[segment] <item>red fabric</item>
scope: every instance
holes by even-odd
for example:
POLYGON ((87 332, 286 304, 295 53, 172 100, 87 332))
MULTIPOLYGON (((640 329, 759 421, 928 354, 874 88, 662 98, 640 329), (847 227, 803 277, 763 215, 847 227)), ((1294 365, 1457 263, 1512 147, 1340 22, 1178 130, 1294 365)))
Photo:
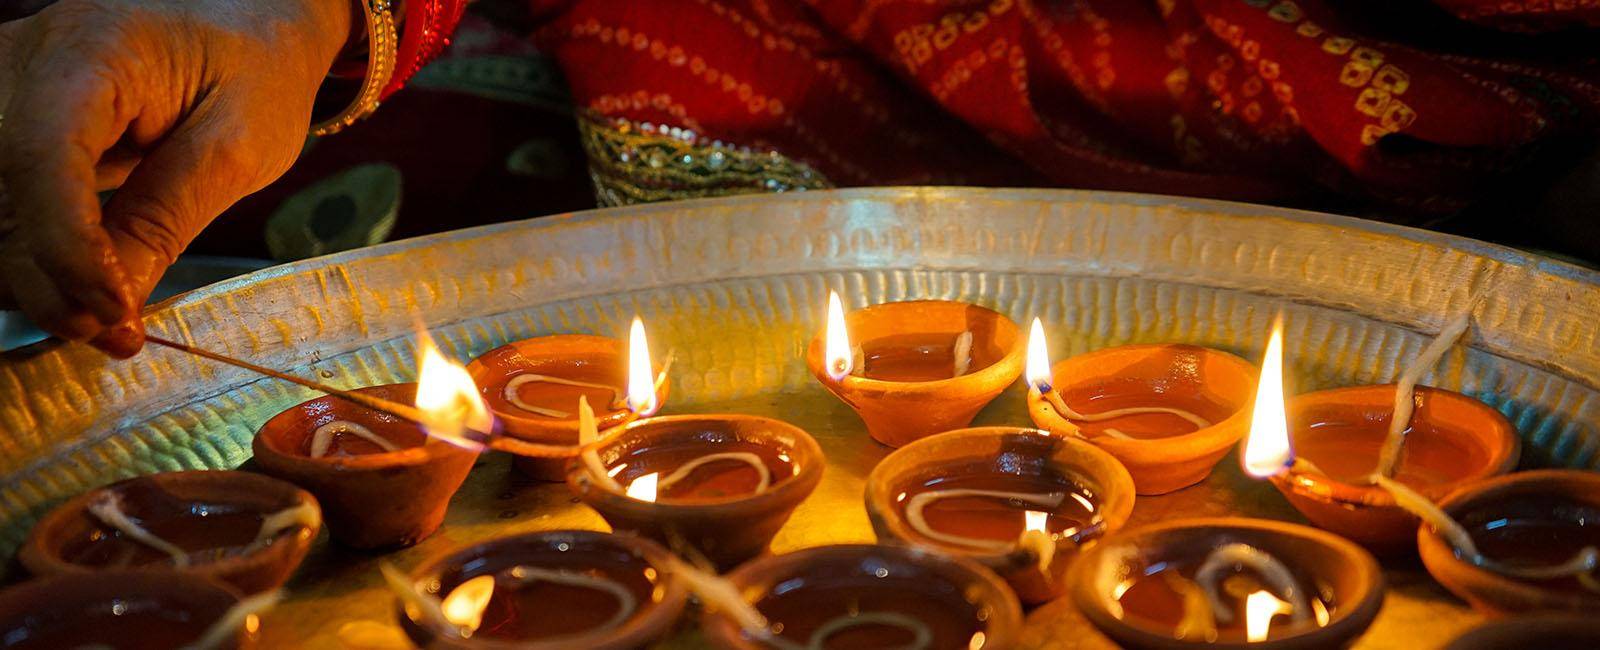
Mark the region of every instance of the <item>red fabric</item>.
POLYGON ((409 79, 427 63, 437 57, 450 42, 449 37, 459 24, 469 0, 404 0, 403 13, 396 53, 397 59, 393 76, 382 92, 381 98, 387 98, 402 88, 409 79))
MULTIPOLYGON (((808 0, 679 0, 532 0, 536 12, 546 18, 538 43, 561 63, 579 107, 606 116, 682 126, 715 138, 777 151, 807 161, 840 185, 934 182, 1089 187, 1274 201, 1335 193, 1428 213, 1455 211, 1497 188, 1493 181, 1536 160, 1548 144, 1593 137, 1600 122, 1600 95, 1594 60, 1543 62, 1476 56, 1473 42, 1426 48, 1372 35, 1318 0, 808 0)), ((1549 1, 1440 0, 1440 6, 1478 21, 1515 13, 1504 7, 1551 5, 1549 1)), ((1569 26, 1591 22, 1594 1, 1571 0, 1572 10, 1539 13, 1569 26)))

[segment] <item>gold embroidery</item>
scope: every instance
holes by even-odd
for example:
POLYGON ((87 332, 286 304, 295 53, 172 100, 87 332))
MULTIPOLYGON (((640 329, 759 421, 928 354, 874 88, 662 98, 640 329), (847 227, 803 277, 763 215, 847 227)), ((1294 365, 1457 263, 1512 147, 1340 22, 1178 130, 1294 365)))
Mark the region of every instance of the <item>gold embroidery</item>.
POLYGON ((1326 53, 1337 55, 1343 55, 1349 52, 1354 46, 1354 41, 1348 38, 1335 36, 1331 36, 1323 41, 1322 48, 1326 53))
POLYGON ((749 193, 795 191, 833 187, 827 178, 810 166, 774 151, 759 151, 715 141, 708 141, 690 129, 605 118, 587 111, 580 116, 579 125, 599 203, 606 206, 749 193))
POLYGON ((1352 64, 1353 63, 1375 69, 1383 63, 1384 56, 1380 51, 1366 47, 1356 47, 1350 56, 1352 64))
POLYGON ((1413 109, 1398 99, 1394 99, 1380 119, 1380 123, 1382 127, 1391 131, 1398 131, 1411 125, 1415 120, 1417 116, 1413 109))
POLYGON ((1372 117, 1379 117, 1383 115, 1391 99, 1391 94, 1387 91, 1374 87, 1366 87, 1357 97, 1355 106, 1358 111, 1372 117))
POLYGON ((1303 12, 1297 4, 1289 1, 1285 1, 1273 6, 1268 12, 1269 16, 1281 22, 1290 23, 1299 21, 1303 16, 1303 12))
POLYGON ((1409 86, 1409 76, 1394 65, 1388 63, 1377 70, 1371 83, 1375 87, 1380 88, 1396 95, 1403 94, 1409 86))
POLYGON ((1373 68, 1353 61, 1348 61, 1341 70, 1339 80, 1342 84, 1354 88, 1360 88, 1367 85, 1374 73, 1373 68))
POLYGON ((1306 21, 1299 24, 1296 28, 1296 33, 1304 37, 1311 38, 1315 38, 1323 34, 1324 30, 1318 25, 1310 21, 1306 21))

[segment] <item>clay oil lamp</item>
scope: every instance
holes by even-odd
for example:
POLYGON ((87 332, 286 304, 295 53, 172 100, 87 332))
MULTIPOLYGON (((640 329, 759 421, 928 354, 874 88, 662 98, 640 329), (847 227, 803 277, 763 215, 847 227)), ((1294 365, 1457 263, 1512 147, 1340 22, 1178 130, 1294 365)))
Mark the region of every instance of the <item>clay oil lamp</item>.
POLYGON ((442 356, 425 335, 419 345, 419 383, 368 387, 353 392, 393 403, 415 403, 421 424, 362 406, 341 397, 327 396, 304 402, 277 415, 260 427, 252 448, 263 471, 300 485, 315 494, 322 505, 332 537, 343 544, 360 550, 412 545, 433 533, 442 522, 448 503, 472 467, 482 446, 472 436, 492 429, 492 419, 465 369, 442 356))
POLYGON ((1296 396, 1282 407, 1282 323, 1276 324, 1267 351, 1249 440, 1241 457, 1248 474, 1271 481, 1311 523, 1345 536, 1383 555, 1410 551, 1418 518, 1396 501, 1393 485, 1412 489, 1432 501, 1469 482, 1509 471, 1516 466, 1520 448, 1516 431, 1500 413, 1478 400, 1450 391, 1416 386, 1416 381, 1435 364, 1466 327, 1463 317, 1449 324, 1436 340, 1402 372, 1398 385, 1367 386, 1333 389, 1296 396))
POLYGON ((1020 604, 1000 578, 969 559, 896 546, 844 545, 816 547, 786 554, 764 557, 739 567, 725 579, 733 584, 732 598, 711 598, 701 623, 711 646, 730 649, 797 649, 966 648, 972 650, 996 650, 1013 647, 1021 625, 1020 604))
POLYGON ((1134 483, 1117 459, 1084 440, 1050 435, 1044 431, 1006 427, 955 430, 919 440, 893 452, 874 468, 866 481, 866 509, 879 539, 972 558, 1006 579, 1024 603, 1036 605, 1062 594, 1067 586, 1063 576, 1078 545, 1121 527, 1130 515, 1134 501, 1134 483))
POLYGON ((1515 473, 1470 484, 1441 501, 1436 513, 1427 513, 1417 535, 1419 553, 1428 570, 1443 586, 1481 610, 1494 614, 1563 610, 1600 611, 1600 473, 1571 470, 1543 470, 1515 473))
POLYGON ((995 398, 1021 374, 1024 358, 1022 337, 1015 323, 997 312, 970 304, 934 300, 885 303, 845 314, 836 293, 830 292, 826 328, 810 342, 806 363, 819 382, 858 412, 873 439, 895 448, 925 436, 968 426, 979 410, 995 398))
MULTIPOLYGON (((568 471, 567 483, 582 500, 600 513, 615 530, 639 533, 682 551, 685 545, 722 567, 732 566, 762 552, 793 511, 819 484, 824 466, 823 454, 814 439, 802 429, 780 421, 749 415, 698 415, 643 418, 599 438, 589 417, 582 427, 587 444, 568 471)), ((585 399, 579 407, 587 415, 588 407, 585 399)), ((648 389, 648 381, 639 383, 641 391, 648 389)))
POLYGON ((300 564, 322 524, 318 504, 310 494, 286 482, 257 474, 229 471, 190 471, 161 473, 130 479, 88 492, 62 504, 36 524, 18 555, 21 562, 33 575, 82 574, 129 568, 167 569, 224 582, 246 594, 271 590, 283 584, 300 564))
POLYGON ((1545 650, 1589 650, 1600 646, 1600 621, 1591 616, 1583 616, 1572 614, 1543 614, 1518 616, 1489 622, 1472 629, 1445 646, 1444 650, 1503 650, 1513 648, 1539 648, 1545 650))
POLYGON ((1283 522, 1241 518, 1217 518, 1170 521, 1116 534, 1080 554, 1067 578, 1076 604, 1096 627, 1124 646, 1139 648, 1342 648, 1369 626, 1383 603, 1384 579, 1376 560, 1358 545, 1325 531, 1283 522))
POLYGON ((385 577, 399 597, 398 615, 403 629, 420 648, 558 650, 566 647, 599 650, 640 648, 669 632, 687 603, 688 589, 672 567, 674 560, 663 547, 642 538, 585 531, 552 531, 523 534, 478 544, 430 561, 407 578, 384 564, 385 577))
POLYGON ((275 604, 278 594, 271 592, 240 600, 235 591, 193 573, 148 569, 124 570, 62 574, 27 582, 0 592, 0 641, 7 650, 84 650, 114 647, 119 650, 229 650, 254 647, 255 635, 261 623, 257 613, 275 604))
MULTIPOLYGON (((583 396, 596 410, 600 429, 617 427, 637 417, 638 410, 628 405, 626 380, 631 356, 625 356, 620 340, 590 335, 555 335, 522 340, 493 349, 471 362, 467 367, 504 434, 493 441, 490 446, 512 454, 516 468, 538 481, 564 481, 567 463, 576 456, 578 445, 578 399, 583 396)), ((656 368, 653 398, 657 407, 665 402, 668 390, 666 374, 668 363, 656 368)), ((630 329, 629 348, 649 352, 642 320, 635 318, 630 329)))
POLYGON ((1257 372, 1252 364, 1234 355, 1203 347, 1173 344, 1120 346, 1076 356, 1050 367, 1042 324, 1035 318, 1029 336, 1027 372, 1029 413, 1036 425, 1053 433, 1083 437, 1111 454, 1126 466, 1140 495, 1159 495, 1199 483, 1242 437, 1248 426, 1248 405, 1257 372))

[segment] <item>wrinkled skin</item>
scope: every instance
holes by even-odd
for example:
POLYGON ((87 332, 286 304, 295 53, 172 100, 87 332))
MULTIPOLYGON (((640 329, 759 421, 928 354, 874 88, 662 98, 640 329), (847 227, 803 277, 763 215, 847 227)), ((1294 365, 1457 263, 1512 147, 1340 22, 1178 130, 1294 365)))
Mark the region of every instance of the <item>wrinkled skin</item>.
POLYGON ((85 340, 118 357, 132 356, 144 344, 138 309, 177 254, 216 216, 240 198, 265 186, 288 169, 301 149, 310 123, 314 95, 350 34, 352 19, 349 0, 60 0, 31 16, 0 25, 0 301, 0 308, 20 308, 45 330, 66 339, 85 340), (118 189, 102 207, 95 192, 118 189))

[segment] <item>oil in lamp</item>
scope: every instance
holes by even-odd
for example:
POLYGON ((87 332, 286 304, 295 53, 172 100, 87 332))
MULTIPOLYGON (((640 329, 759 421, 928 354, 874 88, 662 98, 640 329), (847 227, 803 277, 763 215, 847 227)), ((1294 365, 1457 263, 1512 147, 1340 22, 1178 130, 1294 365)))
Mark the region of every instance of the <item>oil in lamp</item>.
POLYGON ((60 505, 34 526, 19 554, 20 562, 35 576, 96 573, 128 568, 165 569, 221 581, 247 594, 269 591, 282 585, 300 564, 322 525, 317 501, 307 492, 281 480, 244 471, 187 471, 160 473, 129 479, 85 493, 60 505))
MULTIPOLYGON (((527 476, 546 481, 564 481, 568 462, 577 455, 578 443, 578 402, 581 397, 597 409, 598 424, 602 430, 622 425, 636 417, 639 411, 628 404, 628 367, 631 357, 625 356, 623 342, 611 338, 587 335, 552 335, 518 341, 493 349, 469 363, 467 368, 504 433, 490 444, 493 448, 513 454, 514 465, 527 476)), ((666 372, 671 363, 669 359, 647 376, 656 377, 651 396, 657 406, 647 410, 653 411, 666 401, 668 390, 666 372)), ((643 322, 636 316, 630 326, 629 345, 634 349, 648 350, 643 322)))
POLYGON ((722 597, 706 598, 710 604, 701 620, 710 645, 734 650, 828 648, 967 648, 971 650, 1012 647, 1021 628, 1021 610, 1016 598, 996 575, 969 559, 898 546, 842 545, 814 547, 786 554, 763 557, 740 566, 724 580, 732 585, 722 597))
POLYGON ((408 578, 385 566, 385 577, 400 598, 398 613, 401 626, 418 646, 430 648, 556 650, 562 648, 639 648, 668 633, 687 603, 688 590, 679 574, 672 570, 674 559, 663 547, 643 538, 586 531, 547 531, 512 536, 474 545, 429 561, 408 578))
POLYGON ((934 433, 966 427, 980 410, 1021 375, 1024 353, 1019 328, 1009 318, 989 309, 959 302, 930 300, 884 303, 845 314, 837 293, 830 291, 826 327, 810 343, 806 364, 819 382, 859 413, 873 439, 894 448, 934 433))
POLYGON ((253 444, 256 461, 266 473, 300 485, 319 498, 332 538, 350 547, 364 549, 411 545, 433 533, 442 522, 449 500, 467 476, 483 446, 478 438, 494 424, 466 370, 443 356, 423 332, 418 345, 419 383, 368 387, 353 392, 402 403, 414 402, 423 422, 417 423, 361 406, 340 397, 325 396, 302 403, 271 418, 259 429, 253 444))
POLYGON ((865 495, 867 512, 879 539, 970 558, 1004 577, 1025 604, 1039 604, 1066 592, 1065 570, 1079 545, 1122 527, 1134 504, 1134 485, 1126 470, 1109 454, 1079 438, 1054 436, 1039 430, 1005 427, 985 427, 936 434, 900 448, 878 463, 869 475, 865 495))
POLYGON ((275 604, 280 593, 272 591, 243 599, 223 585, 197 574, 155 569, 114 569, 92 573, 65 573, 29 581, 0 592, 0 637, 8 650, 42 650, 112 648, 123 650, 169 650, 176 647, 198 650, 228 650, 252 648, 261 623, 257 613, 275 604))
MULTIPOLYGON (((1274 467, 1271 461, 1252 460, 1253 448, 1277 447, 1277 426, 1267 429, 1255 424, 1242 457, 1248 474, 1270 479, 1292 504, 1316 526, 1336 532, 1383 554, 1410 551, 1417 517, 1398 504, 1392 490, 1371 480, 1375 472, 1434 500, 1470 482, 1512 470, 1518 460, 1519 440, 1513 427, 1499 412, 1480 401, 1453 391, 1415 386, 1418 379, 1433 366, 1466 327, 1465 315, 1449 324, 1434 342, 1403 371, 1397 385, 1363 386, 1318 391, 1289 399, 1282 420, 1274 410, 1273 423, 1286 421, 1294 445, 1286 466, 1274 467), (1257 434, 1271 436, 1271 441, 1254 438, 1257 434)), ((1275 324, 1263 370, 1262 390, 1255 408, 1275 408, 1282 398, 1282 322, 1275 324), (1273 386, 1276 397, 1262 403, 1273 386)))
POLYGON ((1594 611, 1600 607, 1600 474, 1576 470, 1543 470, 1515 473, 1473 483, 1451 494, 1432 509, 1419 495, 1404 494, 1401 502, 1417 509, 1424 522, 1417 532, 1418 552, 1429 571, 1442 585, 1480 610, 1497 615, 1539 611, 1594 611))
POLYGON ((1076 356, 1051 366, 1042 324, 1035 318, 1029 336, 1027 370, 1029 414, 1037 426, 1057 434, 1083 437, 1111 454, 1126 466, 1140 495, 1160 495, 1203 481, 1218 461, 1241 439, 1248 424, 1246 409, 1257 368, 1235 355, 1203 347, 1173 344, 1119 346, 1076 356))

